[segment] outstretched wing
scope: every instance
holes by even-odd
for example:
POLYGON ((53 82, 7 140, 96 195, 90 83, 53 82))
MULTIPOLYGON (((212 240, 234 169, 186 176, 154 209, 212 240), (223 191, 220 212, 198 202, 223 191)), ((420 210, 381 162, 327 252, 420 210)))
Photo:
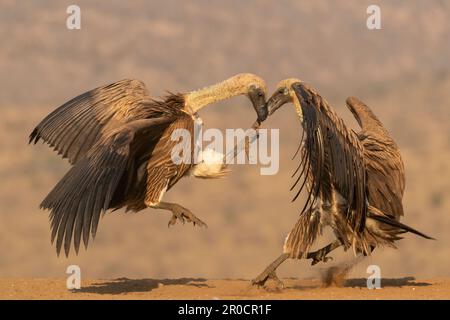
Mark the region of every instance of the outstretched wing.
POLYGON ((70 163, 74 164, 79 160, 104 136, 107 129, 113 128, 135 118, 137 114, 142 114, 146 104, 142 102, 150 100, 145 84, 138 80, 130 80, 126 79, 85 92, 62 105, 40 122, 30 135, 30 142, 36 143, 41 139, 47 143, 64 158, 68 158, 70 163))
POLYGON ((366 161, 366 165, 368 184, 368 196, 369 202, 385 213, 399 219, 403 214, 403 208, 402 201, 405 185, 405 172, 403 163, 399 148, 387 130, 369 107, 365 103, 354 97, 350 97, 345 101, 348 107, 361 127, 362 131, 357 134, 360 141, 364 148, 364 156, 366 161))
POLYGON ((353 230, 360 230, 364 228, 367 211, 366 192, 366 182, 363 149, 357 138, 345 125, 342 119, 337 116, 323 98, 311 88, 302 83, 294 83, 292 87, 300 103, 303 115, 303 124, 306 135, 303 154, 301 163, 302 171, 306 170, 304 183, 300 189, 304 187, 306 180, 309 184, 309 196, 302 212, 311 209, 320 193, 325 186, 334 188, 346 199, 348 206, 346 216, 353 230))
POLYGON ((50 215, 52 234, 52 242, 56 239, 56 246, 58 255, 64 242, 65 255, 69 253, 73 234, 75 250, 78 252, 82 234, 85 246, 87 246, 90 232, 95 236, 101 212, 105 212, 109 207, 117 187, 125 171, 133 169, 133 143, 138 132, 142 135, 146 133, 150 134, 155 127, 166 124, 174 119, 167 117, 160 117, 160 118, 137 120, 121 126, 98 141, 89 151, 86 156, 77 162, 41 203, 41 208, 52 210, 50 215))

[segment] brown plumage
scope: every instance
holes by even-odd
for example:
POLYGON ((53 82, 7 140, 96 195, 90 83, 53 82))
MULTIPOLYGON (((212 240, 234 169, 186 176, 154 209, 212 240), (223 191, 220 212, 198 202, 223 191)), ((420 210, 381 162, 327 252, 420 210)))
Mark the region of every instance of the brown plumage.
POLYGON ((405 185, 404 168, 398 147, 381 123, 367 106, 355 98, 347 98, 347 105, 363 130, 357 133, 347 128, 344 122, 315 90, 297 79, 287 79, 280 83, 277 90, 267 102, 270 115, 285 103, 292 102, 301 120, 305 136, 302 140, 300 164, 293 176, 298 175, 294 188, 302 177, 303 182, 294 199, 294 201, 305 186, 309 196, 296 224, 286 239, 282 255, 254 280, 255 284, 263 285, 269 277, 277 280, 275 270, 287 258, 310 258, 315 263, 328 260, 327 253, 341 246, 346 249, 353 248, 354 252, 368 255, 378 246, 385 245, 395 247, 394 241, 401 239, 400 234, 408 231, 429 239, 429 237, 398 221, 403 214, 402 199, 405 185), (325 226, 331 226, 337 240, 322 249, 312 252, 308 251, 325 226))
MULTIPOLYGON (((173 213, 169 225, 173 224, 179 219, 201 225, 206 225, 187 209, 177 204, 160 201, 165 192, 169 190, 184 176, 197 174, 193 160, 194 154, 194 127, 203 123, 196 112, 206 105, 238 95, 244 94, 249 97, 258 115, 258 122, 264 120, 268 113, 265 104, 265 85, 263 80, 251 74, 239 74, 215 85, 185 94, 169 94, 162 98, 157 99, 150 96, 144 84, 137 80, 124 80, 91 90, 67 102, 46 117, 33 131, 30 136, 30 142, 36 143, 41 139, 70 162, 72 167, 41 203, 41 208, 50 210, 52 242, 56 239, 56 247, 58 255, 63 245, 65 253, 69 254, 72 238, 77 253, 82 239, 87 248, 90 234, 95 237, 101 213, 125 207, 127 210, 138 211, 148 207, 169 210, 173 213), (190 133, 191 140, 183 141, 191 144, 191 154, 185 156, 192 161, 183 161, 177 164, 172 161, 171 152, 179 142, 171 138, 176 129, 183 129, 190 133)), ((223 176, 222 172, 213 172, 208 175, 202 170, 202 178, 211 178, 223 176)))

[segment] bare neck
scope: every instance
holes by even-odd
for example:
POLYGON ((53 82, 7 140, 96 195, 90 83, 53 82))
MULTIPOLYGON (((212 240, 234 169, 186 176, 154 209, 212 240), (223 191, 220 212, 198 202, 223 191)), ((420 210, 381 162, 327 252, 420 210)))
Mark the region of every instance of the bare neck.
POLYGON ((233 78, 224 81, 217 84, 194 91, 190 92, 185 95, 185 103, 186 109, 192 112, 196 112, 202 108, 210 104, 224 100, 225 100, 234 96, 245 94, 247 93, 247 89, 246 85, 241 83, 233 78))

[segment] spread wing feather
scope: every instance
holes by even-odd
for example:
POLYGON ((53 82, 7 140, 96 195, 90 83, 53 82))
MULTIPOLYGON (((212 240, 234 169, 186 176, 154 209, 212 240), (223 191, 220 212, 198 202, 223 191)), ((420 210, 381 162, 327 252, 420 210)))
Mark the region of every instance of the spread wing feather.
POLYGON ((137 132, 151 131, 152 126, 168 123, 174 119, 170 117, 162 118, 137 120, 123 125, 113 131, 107 136, 98 141, 85 156, 74 165, 41 203, 41 208, 52 210, 50 215, 52 234, 52 242, 56 241, 57 254, 59 254, 64 244, 65 255, 69 254, 71 242, 73 236, 75 249, 77 253, 82 239, 87 247, 90 233, 95 237, 101 213, 109 209, 115 191, 125 171, 131 167, 134 152, 132 143, 137 132))
POLYGON ((59 154, 64 158, 68 158, 72 165, 84 157, 87 153, 104 135, 105 129, 120 125, 135 118, 137 114, 141 114, 145 109, 146 103, 150 98, 144 83, 138 80, 130 80, 126 79, 88 91, 70 100, 58 108, 41 121, 29 136, 30 142, 36 143, 41 139, 52 147, 59 154))
MULTIPOLYGON (((341 118, 335 114, 325 100, 312 89, 302 83, 296 83, 292 85, 301 106, 303 115, 303 125, 306 135, 302 157, 302 163, 309 168, 304 176, 307 180, 308 198, 302 213, 312 208, 319 194, 332 194, 328 192, 324 192, 323 188, 331 185, 347 200, 348 206, 346 217, 353 230, 363 231, 367 212, 366 183, 363 149, 354 133, 347 129, 341 118)), ((299 192, 304 188, 303 184, 299 192)))

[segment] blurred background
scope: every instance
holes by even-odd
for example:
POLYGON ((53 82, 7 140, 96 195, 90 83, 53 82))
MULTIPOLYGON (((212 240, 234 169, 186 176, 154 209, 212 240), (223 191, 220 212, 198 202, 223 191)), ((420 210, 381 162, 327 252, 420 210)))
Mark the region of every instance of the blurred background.
MULTIPOLYGON (((292 106, 286 106, 264 123, 264 127, 281 129, 280 172, 273 176, 260 176, 258 166, 232 166, 233 172, 226 179, 211 181, 184 179, 164 197, 168 201, 175 201, 189 208, 210 226, 207 230, 179 224, 167 229, 169 213, 148 209, 135 214, 119 212, 108 214, 101 220, 97 237, 86 252, 83 248, 78 256, 58 257, 50 241, 48 213, 37 209, 40 202, 68 169, 69 165, 45 145, 27 146, 28 135, 38 122, 62 103, 89 89, 125 78, 136 78, 145 82, 153 95, 161 95, 166 90, 184 92, 220 81, 236 73, 251 72, 263 77, 272 91, 279 80, 289 77, 301 78, 317 89, 331 104, 351 127, 358 129, 344 102, 347 96, 356 95, 370 106, 389 130, 401 149, 406 168, 405 222, 438 239, 431 242, 409 234, 398 244, 399 250, 387 249, 378 250, 351 272, 353 277, 365 277, 367 265, 380 265, 383 277, 415 276, 425 278, 450 276, 450 126, 450 1, 241 1, 75 1, 25 1, 1 0, 0 5, 0 221, 0 277, 64 277, 67 265, 79 264, 84 278, 165 278, 188 277, 224 278, 253 278, 280 253, 284 238, 296 221, 302 202, 291 203, 290 176, 296 165, 291 159, 299 140, 299 123, 292 106), (81 30, 67 30, 66 25, 66 7, 76 3, 81 9, 81 30), (381 7, 382 30, 367 30, 367 6, 374 3, 381 7)), ((229 128, 248 128, 256 117, 246 97, 238 97, 200 112, 206 127, 229 128)), ((280 268, 279 275, 304 278, 317 277, 324 264, 309 267, 310 261, 290 261, 280 268)), ((352 253, 336 250, 332 264, 350 258, 352 253)), ((318 245, 326 245, 328 235, 318 245)))

